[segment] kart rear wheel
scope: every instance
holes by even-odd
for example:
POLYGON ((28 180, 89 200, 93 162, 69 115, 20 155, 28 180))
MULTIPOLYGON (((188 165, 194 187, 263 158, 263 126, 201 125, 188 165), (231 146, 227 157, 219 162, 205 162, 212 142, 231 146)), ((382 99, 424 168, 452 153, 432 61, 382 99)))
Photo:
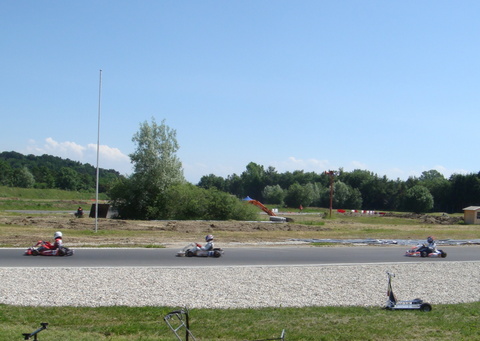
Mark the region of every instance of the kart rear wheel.
POLYGON ((427 303, 423 303, 420 307, 420 311, 425 312, 430 312, 432 310, 432 306, 431 305, 427 303))

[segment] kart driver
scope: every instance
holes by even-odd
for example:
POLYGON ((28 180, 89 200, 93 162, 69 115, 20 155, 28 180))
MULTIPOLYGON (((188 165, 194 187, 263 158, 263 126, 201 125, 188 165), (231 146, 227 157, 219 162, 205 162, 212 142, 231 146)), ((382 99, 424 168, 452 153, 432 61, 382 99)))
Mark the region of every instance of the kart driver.
POLYGON ((53 244, 42 242, 44 241, 39 241, 36 246, 40 245, 37 250, 39 252, 44 255, 57 255, 57 252, 62 248, 63 244, 63 238, 62 240, 63 235, 62 232, 58 231, 54 233, 54 237, 55 241, 53 244))
POLYGON ((213 254, 214 243, 214 239, 213 235, 210 234, 205 237, 206 243, 203 247, 199 244, 198 243, 195 252, 196 255, 202 255, 209 256, 211 251, 213 254))
POLYGON ((436 245, 435 241, 432 236, 430 236, 427 238, 427 242, 426 247, 428 249, 427 251, 429 254, 435 252, 437 252, 436 245))

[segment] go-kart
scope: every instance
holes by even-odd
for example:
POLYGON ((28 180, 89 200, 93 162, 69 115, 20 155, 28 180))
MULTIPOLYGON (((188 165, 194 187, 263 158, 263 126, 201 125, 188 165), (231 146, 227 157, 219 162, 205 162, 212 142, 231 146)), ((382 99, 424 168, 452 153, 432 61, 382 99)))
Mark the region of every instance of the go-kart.
POLYGON ((68 248, 63 246, 56 250, 55 251, 57 252, 44 252, 46 251, 50 251, 53 246, 50 242, 46 241, 40 241, 34 246, 30 247, 25 251, 24 255, 27 256, 39 256, 37 255, 46 256, 71 256, 74 254, 74 250, 72 250, 68 248))
POLYGON ((384 308, 390 310, 419 310, 423 312, 428 312, 432 310, 432 306, 429 304, 418 298, 414 299, 410 301, 397 301, 392 289, 391 280, 395 275, 387 271, 388 281, 388 288, 387 295, 388 297, 386 305, 384 308))
POLYGON ((199 249, 201 245, 197 243, 190 243, 177 253, 177 257, 212 257, 217 258, 221 257, 224 253, 224 250, 220 248, 213 248, 212 250, 208 251, 203 250, 199 249))
POLYGON ((437 249, 432 251, 432 250, 428 248, 426 244, 419 244, 406 251, 405 256, 412 257, 431 257, 433 258, 438 257, 443 258, 447 257, 447 253, 442 250, 437 249))

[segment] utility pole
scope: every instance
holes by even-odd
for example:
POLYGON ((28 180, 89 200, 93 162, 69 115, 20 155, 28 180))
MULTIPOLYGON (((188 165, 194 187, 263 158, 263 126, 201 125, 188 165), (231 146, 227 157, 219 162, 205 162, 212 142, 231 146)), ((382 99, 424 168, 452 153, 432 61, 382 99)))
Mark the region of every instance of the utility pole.
POLYGON ((98 107, 98 118, 97 141, 97 155, 96 164, 97 162, 96 169, 96 190, 95 213, 95 232, 99 231, 98 230, 98 212, 99 190, 99 159, 100 137, 100 128, 101 106, 101 100, 102 78, 102 70, 100 70, 99 73, 99 84, 98 107))
POLYGON ((333 197, 333 185, 334 181, 335 171, 329 170, 331 171, 325 171, 325 175, 329 175, 330 181, 330 200, 329 213, 330 219, 332 216, 333 197))

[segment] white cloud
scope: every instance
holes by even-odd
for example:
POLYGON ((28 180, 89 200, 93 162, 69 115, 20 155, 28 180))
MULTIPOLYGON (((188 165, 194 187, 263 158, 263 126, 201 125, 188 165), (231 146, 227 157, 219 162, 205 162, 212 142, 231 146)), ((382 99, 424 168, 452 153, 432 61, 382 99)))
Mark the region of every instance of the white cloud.
MULTIPOLYGON (((88 163, 92 165, 97 165, 97 144, 88 144, 86 147, 70 141, 59 142, 48 136, 43 144, 39 144, 34 140, 30 140, 27 149, 27 154, 41 155, 46 154, 66 158, 84 163, 88 163)), ((99 168, 112 169, 119 171, 122 174, 128 174, 132 173, 132 168, 130 162, 130 158, 119 150, 118 148, 110 147, 106 145, 100 145, 99 150, 99 168)))
MULTIPOLYGON (((272 165, 278 172, 282 173, 287 171, 292 172, 296 170, 302 170, 306 172, 313 172, 320 173, 330 168, 332 166, 328 160, 320 160, 312 158, 308 159, 298 159, 293 156, 291 156, 286 160, 278 162, 274 162, 272 165)), ((268 167, 269 165, 265 166, 268 167)))

